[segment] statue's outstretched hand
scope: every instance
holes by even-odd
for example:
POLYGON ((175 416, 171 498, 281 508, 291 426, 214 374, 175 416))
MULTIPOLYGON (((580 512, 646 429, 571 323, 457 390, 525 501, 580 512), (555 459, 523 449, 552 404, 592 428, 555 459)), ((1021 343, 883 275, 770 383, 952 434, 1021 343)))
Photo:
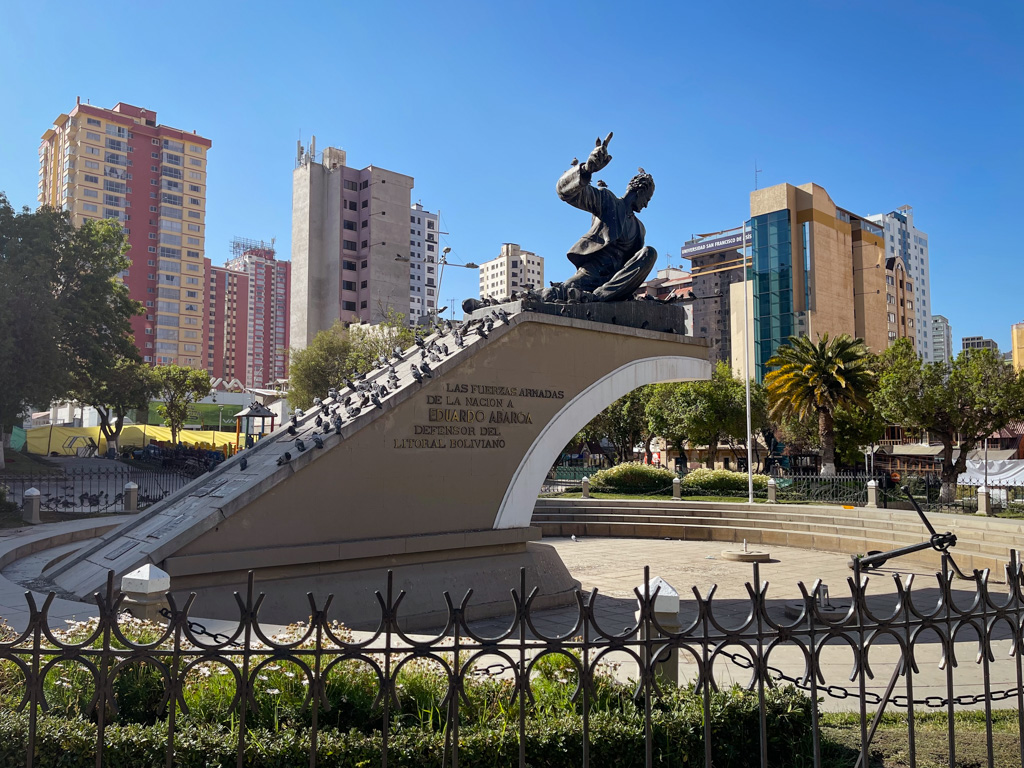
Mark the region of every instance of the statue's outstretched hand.
POLYGON ((583 169, 590 174, 597 173, 608 165, 613 157, 607 151, 608 145, 614 133, 610 132, 604 140, 597 138, 595 148, 592 150, 588 159, 583 165, 583 169))

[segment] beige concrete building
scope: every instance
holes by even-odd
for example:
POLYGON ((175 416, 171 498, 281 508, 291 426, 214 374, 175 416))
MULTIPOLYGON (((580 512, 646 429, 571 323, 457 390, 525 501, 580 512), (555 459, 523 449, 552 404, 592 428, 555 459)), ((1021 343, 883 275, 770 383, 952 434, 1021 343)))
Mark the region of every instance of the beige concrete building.
POLYGON ((407 217, 411 208, 410 195, 414 182, 413 177, 371 166, 359 170, 347 166, 345 150, 327 147, 317 162, 314 137, 308 149, 299 144, 293 179, 292 222, 292 263, 290 341, 293 348, 305 348, 319 331, 329 328, 336 319, 377 323, 392 309, 410 315, 410 252, 407 217))
POLYGON ((908 338, 917 350, 916 319, 914 303, 915 292, 913 282, 907 272, 903 260, 898 257, 889 257, 886 261, 886 288, 888 343, 891 347, 899 338, 908 338))
POLYGON ((480 298, 505 298, 529 286, 539 290, 544 287, 544 258, 523 249, 516 243, 506 243, 501 246, 501 250, 498 257, 481 265, 479 274, 480 298))
MULTIPOLYGON (((753 346, 754 373, 759 380, 764 377, 766 362, 791 335, 832 336, 844 333, 863 338, 872 350, 879 351, 888 347, 885 280, 885 251, 881 227, 836 205, 824 188, 814 184, 795 185, 783 184, 751 192, 751 281, 752 305, 750 339, 753 346)), ((737 293, 738 323, 732 324, 732 346, 742 360, 742 304, 737 293)))
POLYGON ((1013 325, 1011 328, 1011 342, 1012 346, 1011 357, 1014 369, 1018 371, 1024 370, 1024 321, 1013 325))

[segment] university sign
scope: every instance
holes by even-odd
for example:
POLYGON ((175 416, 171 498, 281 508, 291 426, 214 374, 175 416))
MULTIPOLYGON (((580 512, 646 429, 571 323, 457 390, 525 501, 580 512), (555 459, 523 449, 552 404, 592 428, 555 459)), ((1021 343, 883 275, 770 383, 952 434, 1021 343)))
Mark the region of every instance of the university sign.
MULTIPOLYGON (((729 250, 734 250, 742 247, 743 236, 740 232, 722 237, 708 239, 685 245, 681 248, 680 255, 684 258, 729 250)), ((750 245, 752 240, 751 230, 746 231, 746 245, 750 245)))

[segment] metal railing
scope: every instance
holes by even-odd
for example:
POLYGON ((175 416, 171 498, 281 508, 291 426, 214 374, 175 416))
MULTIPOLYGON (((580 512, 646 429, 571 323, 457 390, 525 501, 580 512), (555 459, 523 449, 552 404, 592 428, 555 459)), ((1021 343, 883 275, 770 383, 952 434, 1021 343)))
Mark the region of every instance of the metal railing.
POLYGON ((869 475, 858 473, 842 473, 830 476, 815 474, 794 473, 775 477, 777 500, 781 502, 792 501, 802 501, 814 503, 856 506, 865 506, 867 502, 867 483, 873 479, 881 485, 886 479, 881 474, 869 475))
MULTIPOLYGON (((567 671, 563 686, 573 687, 571 721, 575 736, 558 749, 579 748, 564 764, 598 766, 594 729, 617 715, 636 725, 634 765, 682 765, 664 756, 672 746, 663 704, 674 695, 671 667, 689 669, 699 727, 691 734, 700 748, 688 763, 721 766, 722 739, 715 741, 713 700, 738 668, 750 676, 743 688, 758 700, 756 750, 742 764, 769 766, 770 722, 768 711, 773 689, 785 682, 807 692, 806 744, 787 744, 787 756, 802 765, 822 766, 821 697, 854 698, 860 725, 859 765, 866 766, 875 730, 887 708, 905 709, 910 765, 915 765, 915 721, 921 708, 942 710, 948 716, 946 738, 950 766, 957 764, 957 708, 981 703, 986 715, 987 765, 994 766, 992 709, 1001 700, 1024 714, 1024 576, 1017 553, 1011 551, 1005 595, 995 594, 987 571, 973 573, 973 596, 954 589, 947 556, 931 592, 916 589, 912 575, 896 582, 882 610, 857 567, 842 606, 836 606, 819 580, 808 589, 801 582, 792 620, 781 620, 755 563, 741 624, 729 627, 718 609, 736 615, 736 606, 722 606, 713 588, 683 605, 681 626, 671 626, 677 615, 660 613, 660 591, 645 568, 643 586, 635 590, 637 621, 620 632, 605 625, 597 608, 598 591, 576 592, 575 618, 559 635, 544 631, 533 606, 538 590, 528 588, 524 569, 512 594, 508 627, 496 636, 480 636, 469 619, 472 590, 458 603, 446 592, 447 622, 438 635, 425 638, 403 632, 400 615, 404 592, 396 594, 390 572, 384 593, 375 593, 381 610, 378 629, 359 640, 345 634, 330 617, 331 596, 322 602, 309 595, 310 620, 299 637, 276 641, 259 623, 264 594, 256 592, 251 572, 245 596, 235 593, 240 619, 235 627, 216 635, 190 616, 195 594, 180 605, 168 595, 167 626, 148 642, 132 641, 111 572, 104 594, 96 594, 100 617, 84 638, 66 643, 49 628, 52 592, 40 606, 26 593, 31 618, 24 632, 0 642, 0 663, 25 678, 18 712, 27 712, 23 764, 32 768, 40 739, 54 731, 45 685, 48 675, 67 676, 66 665, 79 665, 93 692, 84 712, 95 724, 95 766, 103 765, 107 737, 119 710, 117 676, 142 663, 158 676, 161 761, 175 765, 176 735, 190 726, 185 683, 206 665, 221 665, 233 686, 230 730, 239 767, 247 764, 257 709, 265 702, 268 670, 288 666, 306 691, 301 734, 292 734, 307 750, 300 762, 313 767, 329 762, 316 745, 354 728, 369 731, 380 751, 367 764, 398 762, 390 745, 409 736, 399 710, 403 669, 414 663, 431 663, 444 680, 433 736, 443 732, 444 765, 460 765, 460 723, 471 710, 467 692, 471 679, 504 678, 509 699, 501 748, 491 758, 522 768, 548 756, 529 754, 537 745, 531 720, 542 715, 532 705, 541 659, 558 656, 567 671), (326 688, 349 661, 363 665, 374 683, 373 723, 345 723, 344 712, 330 715, 337 729, 322 725, 331 710, 326 688), (632 665, 632 710, 592 717, 608 659, 615 653, 632 665), (915 689, 929 643, 940 650, 941 692, 922 697, 915 689), (826 659, 834 646, 853 654, 852 666, 844 686, 828 680, 826 659), (961 666, 956 645, 970 640, 978 652, 972 679, 954 681, 954 669, 961 666), (883 692, 867 689, 874 672, 892 664, 892 675, 883 692), (995 673, 997 644, 1008 640, 1011 656, 995 673)), ((1024 764, 1024 720, 1017 714, 1018 746, 1024 764)))
POLYGON ((124 487, 130 481, 139 486, 138 505, 140 510, 163 499, 191 482, 192 478, 184 474, 171 471, 142 469, 111 462, 99 468, 72 468, 60 473, 7 476, 0 478, 0 482, 6 489, 7 500, 21 507, 26 489, 35 488, 40 491, 40 508, 45 511, 73 514, 92 514, 124 512, 124 487))

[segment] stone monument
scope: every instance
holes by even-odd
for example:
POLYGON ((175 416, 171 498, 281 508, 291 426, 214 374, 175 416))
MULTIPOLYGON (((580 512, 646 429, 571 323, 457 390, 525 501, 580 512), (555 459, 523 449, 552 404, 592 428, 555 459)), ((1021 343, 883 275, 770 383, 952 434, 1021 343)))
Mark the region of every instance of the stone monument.
POLYGON ((443 325, 357 379, 340 383, 269 436, 117 529, 48 567, 42 576, 60 590, 86 598, 103 585, 110 569, 119 577, 149 563, 167 572, 173 594, 198 593, 194 615, 216 618, 238 617, 232 590, 243 589, 250 570, 267 596, 260 609, 261 620, 283 622, 304 618, 309 609, 306 592, 335 595, 332 611, 348 625, 375 627, 381 612, 373 592, 384 588, 387 570, 394 570, 396 587, 407 590, 399 618, 407 628, 426 626, 447 615, 444 591, 457 602, 472 588, 471 614, 478 617, 510 611, 509 589, 519 586, 520 569, 526 567, 528 584, 539 589, 535 607, 571 602, 576 583, 531 520, 538 493, 550 468, 579 430, 609 403, 648 383, 709 378, 706 345, 680 334, 679 308, 649 301, 627 301, 654 263, 654 251, 644 244, 644 229, 634 215, 649 201, 654 182, 645 173, 635 177, 623 199, 589 184, 591 175, 608 164, 608 135, 582 164, 574 164, 557 185, 562 199, 593 214, 592 229, 569 253, 579 271, 566 282, 494 307, 477 304, 464 322, 443 325))

